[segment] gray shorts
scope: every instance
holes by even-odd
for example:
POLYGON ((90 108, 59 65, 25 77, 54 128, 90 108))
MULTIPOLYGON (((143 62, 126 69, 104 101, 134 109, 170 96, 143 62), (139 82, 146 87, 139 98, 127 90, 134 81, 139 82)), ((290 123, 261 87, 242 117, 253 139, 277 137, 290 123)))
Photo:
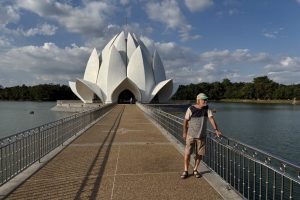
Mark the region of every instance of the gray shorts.
POLYGON ((186 139, 185 154, 187 155, 191 155, 191 154, 193 150, 193 147, 194 149, 196 144, 196 151, 194 151, 197 157, 198 156, 204 156, 205 154, 205 144, 206 142, 205 138, 197 139, 199 138, 192 138, 191 136, 187 135, 186 139))

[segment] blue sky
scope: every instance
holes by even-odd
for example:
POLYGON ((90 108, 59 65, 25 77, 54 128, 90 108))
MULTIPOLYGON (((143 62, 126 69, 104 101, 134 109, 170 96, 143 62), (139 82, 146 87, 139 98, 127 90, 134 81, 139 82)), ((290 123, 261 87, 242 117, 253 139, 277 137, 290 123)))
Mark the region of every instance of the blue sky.
POLYGON ((100 1, 84 0, 0 0, 0 84, 6 87, 23 84, 30 85, 45 83, 55 83, 66 84, 70 80, 77 78, 82 78, 87 60, 94 46, 100 52, 105 44, 116 34, 123 30, 136 33, 150 49, 157 49, 163 61, 165 67, 167 78, 171 78, 179 84, 220 81, 227 78, 234 82, 251 82, 254 77, 266 75, 274 81, 285 84, 300 84, 300 0, 153 0, 104 0, 100 1))

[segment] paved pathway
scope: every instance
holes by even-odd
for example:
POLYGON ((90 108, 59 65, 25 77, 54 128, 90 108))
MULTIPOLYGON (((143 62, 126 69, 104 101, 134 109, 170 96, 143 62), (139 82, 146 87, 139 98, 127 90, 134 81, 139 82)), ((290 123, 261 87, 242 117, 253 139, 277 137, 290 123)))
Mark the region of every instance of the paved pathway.
POLYGON ((182 169, 183 157, 174 147, 144 115, 144 113, 135 105, 117 105, 112 111, 68 146, 41 169, 9 195, 7 199, 103 199, 107 200, 112 199, 122 199, 126 200, 133 199, 141 200, 148 199, 158 200, 167 199, 177 200, 192 199, 222 199, 220 195, 206 182, 204 178, 196 179, 193 176, 181 181, 180 176, 182 169))

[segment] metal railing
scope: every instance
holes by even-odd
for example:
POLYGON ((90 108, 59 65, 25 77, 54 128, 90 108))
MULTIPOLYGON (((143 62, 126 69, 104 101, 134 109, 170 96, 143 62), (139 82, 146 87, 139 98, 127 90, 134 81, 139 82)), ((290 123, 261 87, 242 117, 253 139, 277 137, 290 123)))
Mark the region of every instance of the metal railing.
POLYGON ((89 126, 89 125, 111 109, 114 104, 110 104, 99 108, 75 114, 65 118, 34 128, 0 139, 0 186, 7 182, 11 179, 42 158, 57 147, 64 144, 64 142, 89 126))
MULTIPOLYGON (((227 182, 230 187, 240 193, 244 198, 251 199, 300 199, 300 167, 290 162, 251 146, 225 136, 216 137, 212 131, 207 130, 208 133, 206 139, 206 154, 203 160, 207 167, 213 170, 223 179, 227 182)), ((183 144, 186 142, 182 139, 183 119, 175 116, 153 107, 145 105, 139 104, 137 105, 159 125, 176 138, 183 144)))

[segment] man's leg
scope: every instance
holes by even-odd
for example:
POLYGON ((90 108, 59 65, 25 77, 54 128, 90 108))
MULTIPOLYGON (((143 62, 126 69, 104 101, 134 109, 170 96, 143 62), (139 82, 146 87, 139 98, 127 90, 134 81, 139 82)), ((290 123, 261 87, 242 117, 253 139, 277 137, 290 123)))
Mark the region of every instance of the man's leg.
POLYGON ((193 139, 188 136, 186 139, 186 143, 184 157, 184 171, 188 171, 190 160, 191 151, 192 149, 193 139))
POLYGON ((184 171, 181 176, 182 179, 184 179, 188 177, 188 170, 190 159, 190 153, 188 153, 188 145, 186 145, 186 147, 184 157, 184 171))
POLYGON ((184 171, 188 171, 188 169, 190 161, 190 154, 185 153, 184 158, 184 171))
POLYGON ((200 163, 203 158, 203 156, 205 153, 205 141, 204 139, 200 139, 195 142, 196 144, 195 152, 196 154, 195 161, 194 172, 195 170, 198 171, 198 168, 200 163))
POLYGON ((187 178, 189 173, 188 173, 190 162, 192 146, 193 142, 193 138, 191 138, 188 136, 187 135, 186 141, 184 153, 184 170, 182 174, 181 173, 181 177, 182 179, 187 178))
POLYGON ((196 155, 195 159, 194 172, 195 170, 198 171, 198 168, 203 156, 201 155, 196 155))

